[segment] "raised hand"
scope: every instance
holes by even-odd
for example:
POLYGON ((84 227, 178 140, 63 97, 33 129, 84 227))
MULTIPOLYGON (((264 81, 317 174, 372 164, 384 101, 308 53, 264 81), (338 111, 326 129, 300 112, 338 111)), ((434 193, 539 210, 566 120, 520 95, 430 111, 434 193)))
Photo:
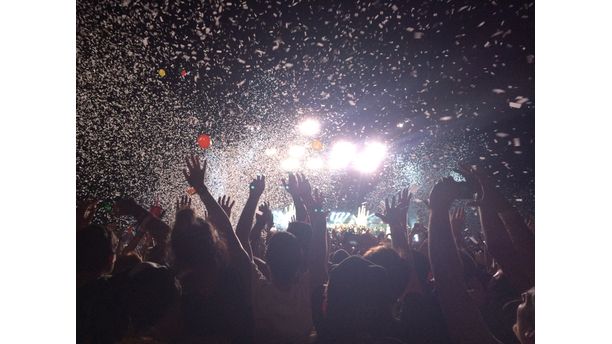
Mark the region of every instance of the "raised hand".
POLYGON ((409 188, 405 188, 399 192, 397 196, 390 197, 385 200, 385 208, 382 214, 380 213, 375 213, 375 215, 381 219, 385 223, 391 225, 401 225, 405 226, 408 210, 412 195, 409 191, 409 188))
POLYGON ((200 165, 199 159, 195 154, 190 157, 186 158, 187 170, 185 169, 182 170, 186 180, 189 184, 191 186, 199 192, 201 190, 205 187, 204 180, 206 172, 207 166, 207 160, 204 160, 203 165, 200 165))
POLYGON ((507 209, 511 207, 509 203, 498 191, 488 177, 474 166, 460 165, 456 172, 460 173, 466 179, 467 183, 473 187, 477 193, 476 198, 472 205, 486 205, 491 208, 499 211, 507 209))
POLYGON ((429 198, 429 204, 431 209, 448 211, 453 201, 459 197, 460 192, 459 183, 450 177, 445 177, 438 181, 434 186, 431 191, 429 198))
POLYGON ((179 213, 181 210, 186 209, 190 209, 191 207, 191 198, 188 196, 182 196, 178 198, 177 197, 176 206, 176 213, 179 213))
POLYGON ((250 196, 260 197, 264 191, 265 189, 265 176, 261 175, 255 178, 250 184, 249 189, 250 187, 250 196))
POLYGON ((329 211, 323 209, 324 198, 322 194, 318 189, 319 188, 315 188, 313 191, 313 195, 312 200, 308 206, 310 216, 321 217, 326 218, 329 213, 329 211))
POLYGON ((269 228, 273 226, 273 215, 268 202, 265 202, 258 207, 259 211, 256 215, 256 223, 260 224, 264 224, 269 228))
POLYGON ((218 197, 217 201, 226 214, 227 214, 228 218, 231 216, 231 212, 233 207, 235 203, 235 200, 231 201, 230 197, 225 195, 221 196, 223 197, 218 197))
POLYGON ((299 194, 298 182, 296 177, 293 173, 289 173, 288 176, 288 181, 284 179, 282 179, 282 184, 285 189, 286 190, 293 196, 298 196, 299 194))
POLYGON ((297 175, 296 173, 297 185, 297 194, 301 197, 304 202, 309 202, 312 198, 312 189, 310 183, 306 177, 303 173, 298 173, 297 175))

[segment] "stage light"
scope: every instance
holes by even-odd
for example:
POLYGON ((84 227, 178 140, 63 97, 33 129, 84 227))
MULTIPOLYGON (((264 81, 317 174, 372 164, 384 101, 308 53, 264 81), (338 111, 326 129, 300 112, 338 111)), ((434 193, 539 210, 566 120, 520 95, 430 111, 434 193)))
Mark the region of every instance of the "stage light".
POLYGON ((306 163, 306 168, 313 170, 317 170, 322 168, 323 166, 323 160, 319 158, 311 158, 313 159, 309 159, 306 163))
POLYGON ((339 169, 348 167, 353 160, 355 156, 356 152, 356 148, 352 143, 345 141, 339 141, 334 144, 330 153, 329 158, 329 165, 331 169, 339 169))
POLYGON ((288 152, 290 157, 294 158, 298 158, 302 157, 305 153, 306 152, 306 148, 304 146, 294 145, 290 147, 288 152))
POLYGON ((295 159, 289 158, 282 161, 281 161, 280 165, 281 169, 285 170, 286 171, 296 171, 299 167, 299 161, 295 159))
POLYGON ((320 122, 315 119, 307 119, 305 120, 299 124, 298 128, 300 133, 305 136, 313 136, 318 134, 320 130, 320 122))
POLYGON ((353 163, 353 167, 357 170, 363 173, 371 173, 377 170, 379 166, 386 157, 387 149, 386 145, 379 142, 368 142, 358 156, 358 158, 353 163))
POLYGON ((265 153, 266 155, 271 157, 276 155, 277 153, 277 149, 275 148, 269 148, 265 150, 265 153))
POLYGON ((292 204, 280 210, 272 210, 273 216, 273 220, 276 227, 287 230, 286 229, 291 221, 292 217, 294 217, 296 213, 295 206, 292 204))

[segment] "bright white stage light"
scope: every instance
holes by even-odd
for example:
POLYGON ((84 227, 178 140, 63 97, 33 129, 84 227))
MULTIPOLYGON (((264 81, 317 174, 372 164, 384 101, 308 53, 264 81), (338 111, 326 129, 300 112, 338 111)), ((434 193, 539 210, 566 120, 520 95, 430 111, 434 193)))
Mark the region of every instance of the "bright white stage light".
POLYGON ((319 133, 320 129, 320 122, 315 119, 307 119, 300 123, 298 127, 301 134, 305 136, 313 136, 319 133))
POLYGON ((339 169, 348 167, 353 160, 355 156, 356 152, 356 148, 352 143, 345 141, 339 141, 334 144, 330 153, 329 158, 329 165, 331 169, 339 169))
POLYGON ((296 212, 294 204, 291 205, 282 209, 278 210, 272 210, 273 215, 273 219, 275 226, 282 229, 286 229, 291 221, 291 218, 295 216, 296 212))
POLYGON ((386 145, 379 142, 368 142, 353 163, 354 168, 363 173, 371 173, 377 170, 379 166, 386 157, 387 149, 386 145))
POLYGON ((294 158, 298 158, 302 157, 305 153, 306 152, 306 148, 304 146, 294 145, 290 147, 288 152, 291 157, 294 158))
POLYGON ((319 158, 311 158, 313 159, 309 159, 306 163, 306 168, 313 170, 317 170, 322 168, 323 166, 323 160, 319 158))
POLYGON ((281 169, 285 170, 286 171, 296 171, 299 167, 299 161, 295 159, 289 158, 282 161, 281 161, 280 165, 281 169))
POLYGON ((276 155, 277 153, 277 149, 275 148, 269 148, 265 150, 265 153, 266 155, 271 157, 276 155))

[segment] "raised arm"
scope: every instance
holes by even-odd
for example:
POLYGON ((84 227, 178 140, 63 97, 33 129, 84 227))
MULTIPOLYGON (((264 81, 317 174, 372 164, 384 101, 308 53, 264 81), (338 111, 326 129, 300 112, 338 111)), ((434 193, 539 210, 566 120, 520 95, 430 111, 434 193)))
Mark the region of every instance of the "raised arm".
POLYGON ((395 196, 386 199, 384 213, 376 213, 375 215, 381 219, 385 223, 389 225, 392 239, 393 248, 403 257, 409 259, 409 243, 407 235, 407 216, 409 204, 412 196, 407 187, 398 193, 397 197, 395 196))
POLYGON ((429 249, 430 262, 441 307, 446 319, 450 335, 455 343, 499 343, 489 331, 477 307, 469 296, 463 276, 463 268, 451 230, 449 210, 452 203, 459 193, 458 184, 451 178, 444 178, 433 187, 430 196, 429 249))
POLYGON ((254 257, 262 258, 264 254, 263 250, 262 235, 262 230, 268 232, 273 226, 273 216, 268 202, 264 202, 263 204, 259 206, 259 213, 256 213, 256 219, 250 234, 250 238, 249 238, 252 251, 254 257))
POLYGON ((450 215, 451 227, 454 238, 458 249, 466 249, 463 234, 465 227, 465 212, 464 208, 457 207, 451 211, 450 215))
POLYGON ((183 173, 187 181, 196 191, 207 210, 208 214, 207 220, 212 223, 221 236, 223 236, 227 244, 228 251, 233 263, 238 264, 247 270, 241 271, 247 274, 250 270, 250 259, 234 232, 228 216, 220 205, 216 201, 205 185, 204 180, 208 161, 204 160, 203 165, 201 165, 197 156, 192 156, 186 159, 187 169, 183 169, 183 173))
MULTIPOLYGON (((307 197, 308 200, 306 204, 311 223, 312 233, 308 259, 308 265, 310 273, 311 288, 324 284, 328 278, 327 262, 328 257, 327 234, 326 220, 328 213, 323 207, 323 197, 315 187, 312 197, 307 197)), ((305 178, 306 183, 308 182, 305 178)))
POLYGON ((289 173, 288 177, 288 181, 282 178, 283 187, 288 191, 292 198, 295 207, 296 213, 296 221, 308 223, 308 215, 306 207, 304 201, 300 196, 300 185, 303 181, 305 177, 302 175, 297 174, 289 173))
POLYGON ((524 291, 532 287, 535 282, 533 270, 533 263, 529 263, 529 258, 522 256, 516 248, 506 228, 499 215, 499 213, 509 210, 510 206, 509 204, 486 177, 473 168, 463 166, 460 171, 469 183, 477 185, 476 188, 479 194, 479 199, 477 202, 481 224, 487 248, 489 253, 500 265, 505 275, 516 289, 520 291, 524 291))
POLYGON ((249 239, 255 213, 260 198, 265 189, 265 176, 258 176, 250 183, 249 190, 249 196, 239 219, 236 229, 236 234, 252 261, 253 254, 249 239))
POLYGON ((529 228, 525 221, 516 208, 510 206, 499 212, 498 214, 507 232, 508 232, 516 250, 523 259, 527 270, 527 277, 531 284, 535 286, 535 238, 533 233, 529 228))
POLYGON ((235 201, 232 201, 230 197, 225 195, 221 196, 223 197, 218 197, 217 201, 218 203, 226 213, 227 217, 231 219, 231 214, 233 206, 235 205, 235 201))
POLYGON ((145 232, 150 233, 155 240, 155 246, 149 253, 149 260, 161 264, 166 264, 168 238, 170 233, 170 227, 156 216, 152 214, 144 208, 136 203, 133 199, 124 199, 116 202, 114 208, 114 212, 118 215, 129 215, 136 218, 140 229, 123 251, 124 254, 134 249, 144 236, 145 232))

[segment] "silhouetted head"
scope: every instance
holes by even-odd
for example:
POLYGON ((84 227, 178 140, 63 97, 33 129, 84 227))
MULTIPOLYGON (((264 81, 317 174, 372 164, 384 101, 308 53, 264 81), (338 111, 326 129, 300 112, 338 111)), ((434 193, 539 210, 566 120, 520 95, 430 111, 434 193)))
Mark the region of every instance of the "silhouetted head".
POLYGON ((149 262, 144 262, 137 265, 128 272, 124 291, 122 294, 125 299, 126 310, 135 333, 147 330, 155 325, 166 313, 170 307, 179 298, 179 288, 173 273, 166 267, 149 262))
MULTIPOLYGON (((185 221, 175 223, 171 238, 171 243, 175 259, 174 263, 179 271, 186 270, 208 270, 216 268, 220 262, 220 259, 225 251, 223 243, 218 237, 213 227, 206 221, 200 218, 197 218, 192 221, 185 221)), ((187 212, 192 210, 183 210, 187 212)))
POLYGON ((85 273, 93 275, 100 275, 110 273, 113 269, 115 258, 114 249, 116 245, 116 238, 110 229, 98 225, 90 225, 76 232, 76 251, 77 274, 81 273, 85 273))
POLYGON ((391 305, 393 301, 389 294, 390 286, 385 269, 359 256, 350 256, 344 260, 330 271, 330 277, 326 292, 326 307, 325 326, 326 334, 333 338, 358 338, 364 335, 378 336, 392 321, 391 305))
POLYGON ((370 249, 365 253, 364 258, 372 262, 377 265, 384 267, 388 275, 391 289, 390 292, 394 300, 400 297, 407 285, 410 277, 410 270, 407 261, 399 256, 399 254, 392 248, 384 246, 377 246, 370 249))
POLYGON ((300 246, 298 240, 293 234, 286 232, 276 232, 269 240, 265 256, 266 261, 273 279, 282 283, 291 283, 295 278, 302 263, 302 255, 300 246))

